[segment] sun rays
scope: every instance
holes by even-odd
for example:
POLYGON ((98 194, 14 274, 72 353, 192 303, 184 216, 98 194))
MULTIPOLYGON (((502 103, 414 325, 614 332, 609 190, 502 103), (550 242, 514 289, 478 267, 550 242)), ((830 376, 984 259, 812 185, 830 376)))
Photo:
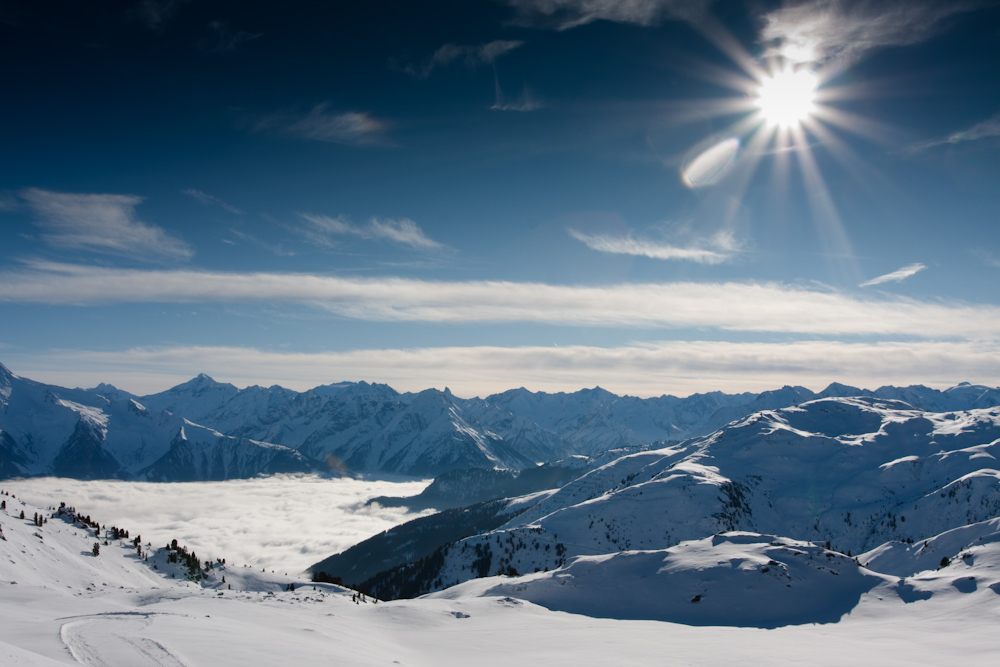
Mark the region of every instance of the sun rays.
MULTIPOLYGON (((823 255, 836 259, 844 278, 852 282, 861 275, 852 245, 822 174, 816 153, 818 147, 852 171, 863 161, 837 134, 843 130, 873 140, 886 133, 875 122, 840 109, 836 104, 860 95, 860 90, 838 85, 832 80, 844 72, 838 67, 825 68, 822 63, 798 63, 781 56, 774 56, 763 62, 754 59, 728 35, 724 39, 717 33, 724 28, 715 25, 716 33, 709 36, 730 58, 737 67, 722 77, 717 69, 712 78, 737 94, 725 99, 698 102, 702 117, 734 118, 729 126, 691 150, 680 169, 681 179, 688 188, 701 191, 711 199, 717 194, 735 201, 743 201, 755 175, 765 162, 770 164, 775 194, 788 193, 794 170, 799 173, 823 255)), ((732 220, 722 220, 723 225, 728 227, 732 220)))

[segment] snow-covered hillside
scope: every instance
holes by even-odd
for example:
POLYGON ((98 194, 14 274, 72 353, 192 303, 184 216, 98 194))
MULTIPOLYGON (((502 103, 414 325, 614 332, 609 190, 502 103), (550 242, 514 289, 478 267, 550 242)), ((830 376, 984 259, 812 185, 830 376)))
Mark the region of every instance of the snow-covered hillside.
POLYGON ((54 516, 53 508, 28 505, 10 495, 0 495, 6 506, 0 513, 0 664, 38 667, 57 665, 152 665, 156 666, 332 664, 445 666, 531 664, 564 665, 651 665, 668 660, 682 664, 731 665, 734 657, 774 664, 840 665, 846 662, 886 665, 946 664, 959 658, 964 665, 993 665, 1000 641, 994 629, 1000 620, 1000 548, 995 523, 973 527, 960 538, 954 535, 938 537, 939 554, 947 543, 952 551, 948 565, 901 578, 859 567, 854 560, 816 545, 775 536, 732 533, 678 545, 670 549, 574 559, 563 569, 533 575, 479 579, 428 598, 378 603, 331 584, 316 584, 221 561, 222 554, 199 554, 211 564, 198 582, 185 578, 187 567, 169 560, 178 551, 137 540, 96 538, 92 529, 54 516), (33 520, 37 513, 48 519, 39 526, 33 520))
MULTIPOLYGON (((705 437, 665 448, 621 457, 570 482, 500 528, 443 548, 437 556, 439 567, 426 582, 426 591, 498 572, 528 573, 562 566, 576 556, 593 556, 631 550, 657 550, 727 531, 743 530, 823 543, 842 553, 862 553, 890 540, 914 544, 954 528, 1000 516, 1000 474, 995 463, 1000 453, 1000 408, 943 413, 921 413, 903 403, 870 398, 832 398, 774 411, 760 412, 705 437)), ((382 595, 392 595, 392 577, 382 578, 382 595)))

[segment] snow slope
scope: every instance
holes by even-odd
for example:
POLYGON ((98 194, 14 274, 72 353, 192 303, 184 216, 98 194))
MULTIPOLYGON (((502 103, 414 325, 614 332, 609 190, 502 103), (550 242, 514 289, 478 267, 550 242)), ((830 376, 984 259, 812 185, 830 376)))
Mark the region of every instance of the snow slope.
MULTIPOLYGON (((823 543, 842 553, 861 553, 889 541, 916 543, 952 529, 1000 516, 1000 475, 995 464, 1000 453, 1000 408, 926 414, 899 402, 868 398, 832 398, 812 401, 796 407, 758 413, 709 435, 667 448, 628 455, 589 472, 561 488, 500 528, 441 549, 440 567, 426 583, 425 592, 481 576, 514 571, 524 574, 559 567, 576 556, 597 556, 621 551, 659 550, 727 531, 749 531, 823 543)), ((388 596, 395 595, 390 587, 376 592, 388 596)))
MULTIPOLYGON (((601 559, 582 558, 563 570, 516 578, 484 578, 431 598, 394 602, 352 601, 352 592, 239 567, 215 565, 203 587, 169 574, 166 562, 141 561, 127 540, 102 545, 99 557, 90 555, 93 533, 52 518, 39 529, 29 519, 41 509, 4 495, 8 509, 0 514, 0 665, 266 665, 311 664, 445 666, 530 664, 587 666, 673 664, 731 665, 734 658, 753 663, 839 665, 847 662, 884 665, 993 664, 1000 646, 996 540, 972 546, 950 566, 903 580, 858 569, 852 560, 797 541, 739 533, 684 544, 658 553, 625 553, 601 559), (858 602, 835 623, 780 625, 770 628, 713 625, 713 614, 740 613, 719 607, 728 600, 750 600, 761 609, 760 591, 780 595, 781 567, 762 572, 771 559, 786 567, 793 585, 775 611, 792 609, 805 601, 795 587, 858 602), (658 596, 690 592, 671 589, 670 583, 698 584, 702 599, 664 600, 663 609, 698 609, 694 624, 620 619, 637 608, 656 611, 658 596), (575 612, 603 610, 604 619, 575 612), (848 576, 849 592, 837 587, 848 576), (651 588, 644 600, 635 591, 651 588), (29 520, 15 518, 23 508, 29 520)), ((819 610, 832 618, 838 610, 819 610)))

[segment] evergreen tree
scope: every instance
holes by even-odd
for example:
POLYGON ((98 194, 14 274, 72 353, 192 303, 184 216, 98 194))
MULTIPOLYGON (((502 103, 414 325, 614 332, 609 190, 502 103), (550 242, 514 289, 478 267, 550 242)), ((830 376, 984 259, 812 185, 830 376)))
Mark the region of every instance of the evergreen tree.
POLYGON ((92 547, 92 555, 96 557, 99 556, 100 550, 100 546, 98 542, 95 542, 92 547))

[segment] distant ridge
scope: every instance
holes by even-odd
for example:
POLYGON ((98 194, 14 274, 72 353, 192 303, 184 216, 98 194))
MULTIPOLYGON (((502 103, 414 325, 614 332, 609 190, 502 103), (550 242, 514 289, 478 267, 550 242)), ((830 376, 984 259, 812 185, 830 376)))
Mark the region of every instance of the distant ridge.
POLYGON ((139 397, 103 383, 89 390, 63 388, 18 377, 0 364, 0 474, 4 477, 61 474, 85 479, 107 477, 167 481, 227 479, 282 472, 375 473, 433 477, 452 470, 495 468, 515 471, 577 455, 598 457, 613 449, 633 449, 705 435, 756 412, 801 404, 818 398, 860 396, 904 401, 913 408, 933 412, 1000 406, 1000 389, 963 383, 942 392, 918 385, 900 388, 888 386, 871 391, 834 383, 817 394, 804 387, 786 386, 769 392, 733 394, 712 392, 680 398, 667 395, 645 399, 616 395, 599 387, 568 393, 532 392, 522 387, 482 398, 463 399, 436 389, 402 394, 382 383, 340 382, 298 392, 278 386, 238 388, 203 374, 160 393, 139 397))

